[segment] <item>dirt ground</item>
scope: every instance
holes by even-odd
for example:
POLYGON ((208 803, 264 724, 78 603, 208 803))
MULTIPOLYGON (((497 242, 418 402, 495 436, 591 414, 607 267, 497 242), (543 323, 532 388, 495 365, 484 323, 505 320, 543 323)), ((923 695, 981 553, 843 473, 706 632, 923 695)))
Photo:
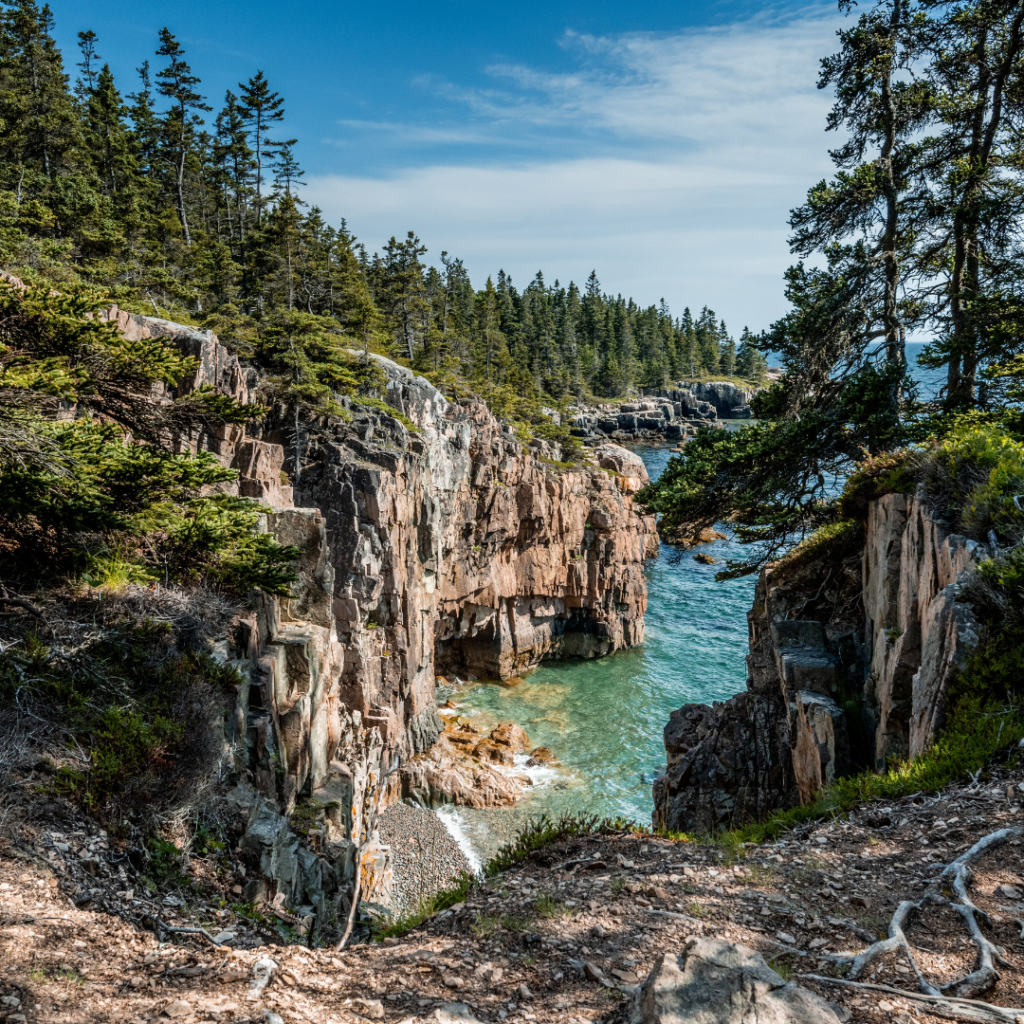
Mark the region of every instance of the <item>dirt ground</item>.
MULTIPOLYGON (((661 953, 679 951, 689 936, 703 935, 729 939, 757 950, 786 977, 793 976, 836 1004, 841 1019, 856 1022, 937 1022, 927 1005, 888 992, 844 987, 801 977, 811 974, 842 979, 846 969, 832 958, 863 952, 873 936, 884 936, 896 904, 942 890, 933 884, 939 870, 993 830, 1021 826, 1024 774, 996 771, 981 783, 952 786, 941 794, 868 805, 844 820, 819 822, 770 845, 733 850, 648 837, 587 837, 547 847, 522 865, 473 889, 465 901, 396 940, 358 945, 343 952, 272 944, 250 949, 215 948, 204 936, 179 936, 169 944, 91 902, 80 906, 81 876, 29 829, 0 850, 0 1018, 12 1022, 147 1022, 253 1021, 288 1022, 443 1021, 466 1013, 482 1022, 620 1022, 627 1019, 631 993, 661 953), (269 970, 269 983, 259 992, 253 980, 269 970)), ((1020 835, 1015 835, 976 862, 969 895, 991 920, 982 930, 1006 957, 998 984, 981 998, 1001 1006, 1024 1007, 1024 868, 1020 835)), ((932 903, 911 917, 906 933, 922 973, 938 986, 974 971, 978 954, 962 919, 947 906, 932 903)), ((861 982, 919 991, 907 957, 897 949, 864 973, 861 982)), ((85 853, 109 872, 117 850, 95 838, 85 853)), ((131 892, 121 891, 121 907, 131 905, 131 892)), ((221 911, 223 928, 232 928, 231 914, 221 911)))

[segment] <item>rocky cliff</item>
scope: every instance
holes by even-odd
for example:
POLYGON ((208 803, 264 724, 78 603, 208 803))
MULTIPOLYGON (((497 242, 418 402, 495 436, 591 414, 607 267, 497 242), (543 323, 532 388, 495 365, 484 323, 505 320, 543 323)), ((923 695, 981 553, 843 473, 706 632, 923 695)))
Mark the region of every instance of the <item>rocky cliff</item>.
POLYGON ((978 635, 963 589, 978 561, 978 544, 947 530, 930 516, 924 494, 888 494, 869 503, 865 525, 841 547, 794 554, 761 572, 750 617, 747 691, 714 706, 688 705, 673 713, 664 733, 669 768, 654 786, 656 824, 675 830, 707 831, 762 818, 768 811, 808 801, 823 784, 863 767, 881 768, 891 756, 913 756, 925 750, 941 725, 946 689, 978 635))
POLYGON ((518 675, 547 658, 599 656, 642 641, 646 593, 642 561, 657 548, 653 521, 633 512, 631 493, 647 479, 639 458, 612 445, 596 451, 593 463, 572 469, 558 463, 559 450, 538 440, 527 446, 479 404, 458 405, 447 402, 431 385, 396 364, 380 359, 389 377, 388 402, 417 426, 413 432, 387 413, 355 410, 350 424, 327 424, 321 432, 318 454, 295 488, 300 504, 323 509, 331 564, 335 574, 333 610, 337 632, 346 652, 341 678, 344 704, 358 709, 381 730, 387 750, 403 757, 428 747, 440 730, 433 701, 435 673, 451 671, 497 679, 518 675))
MULTIPOLYGON (((227 719, 225 756, 228 777, 237 781, 228 803, 248 818, 240 848, 260 870, 247 895, 302 909, 301 919, 338 920, 356 878, 366 899, 388 902, 389 853, 375 838, 375 814, 402 791, 397 769, 407 759, 430 750, 443 731, 435 700, 436 673, 449 670, 497 680, 520 674, 547 658, 600 656, 643 640, 646 589, 642 562, 658 549, 654 521, 634 511, 632 494, 648 481, 640 458, 610 443, 594 447, 583 465, 567 466, 557 447, 538 440, 526 444, 479 403, 451 403, 422 377, 376 356, 386 379, 385 403, 368 408, 343 398, 344 416, 300 422, 301 453, 296 460, 294 420, 275 409, 256 428, 210 426, 175 441, 181 449, 210 451, 240 474, 230 489, 270 506, 260 528, 302 552, 290 598, 264 597, 240 614, 215 653, 238 670, 242 683, 227 719), (300 809, 306 826, 294 825, 300 809)), ((106 314, 128 338, 163 336, 197 360, 196 374, 180 391, 211 385, 245 403, 260 383, 212 334, 110 307, 106 314)), ((444 762, 413 795, 434 802, 465 789, 466 779, 444 762)), ((497 775, 481 755, 478 774, 497 775)))
MULTIPOLYGON (((726 381, 689 383, 680 381, 676 386, 668 388, 643 388, 639 399, 622 403, 601 403, 594 405, 578 405, 572 408, 570 423, 573 434, 594 443, 609 439, 623 441, 648 440, 659 442, 666 440, 684 442, 701 427, 720 426, 720 419, 745 419, 751 416, 750 402, 757 390, 743 388, 726 381)), ((559 414, 554 410, 544 410, 558 422, 559 414)))

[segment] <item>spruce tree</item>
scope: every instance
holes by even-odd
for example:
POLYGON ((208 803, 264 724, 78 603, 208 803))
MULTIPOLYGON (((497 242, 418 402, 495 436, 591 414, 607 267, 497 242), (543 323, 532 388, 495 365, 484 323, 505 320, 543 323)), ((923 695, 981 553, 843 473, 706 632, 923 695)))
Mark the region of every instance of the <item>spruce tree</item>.
POLYGON ((239 109, 252 141, 251 149, 255 163, 255 174, 254 178, 256 215, 258 224, 262 216, 263 199, 264 161, 273 155, 276 145, 268 140, 268 132, 284 118, 283 99, 279 93, 272 91, 262 70, 258 70, 256 75, 244 83, 239 83, 240 92, 239 109))
POLYGON ((170 100, 171 104, 161 123, 163 157, 169 168, 176 209, 186 246, 192 245, 186 201, 186 177, 190 158, 197 148, 199 130, 203 123, 200 112, 211 110, 196 88, 201 82, 184 59, 185 52, 167 27, 160 30, 160 47, 156 52, 168 62, 157 74, 157 89, 160 94, 170 100))

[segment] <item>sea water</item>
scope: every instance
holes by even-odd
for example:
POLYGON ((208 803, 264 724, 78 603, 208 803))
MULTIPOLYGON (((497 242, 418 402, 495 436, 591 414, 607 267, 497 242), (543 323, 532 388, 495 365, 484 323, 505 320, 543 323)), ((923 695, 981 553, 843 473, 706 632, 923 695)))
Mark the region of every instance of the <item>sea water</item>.
MULTIPOLYGON (((500 721, 511 721, 526 729, 531 747, 548 746, 559 762, 554 767, 526 768, 526 756, 517 757, 517 772, 529 774, 533 783, 516 807, 495 810, 445 809, 446 819, 462 845, 472 850, 473 856, 486 861, 528 818, 569 812, 630 819, 649 824, 653 807, 652 782, 666 768, 662 733, 672 711, 687 703, 725 700, 746 688, 747 614, 753 601, 754 576, 721 582, 714 579, 726 560, 751 557, 752 551, 731 538, 683 551, 661 543, 658 556, 647 561, 648 602, 644 644, 599 660, 543 663, 515 688, 489 682, 463 687, 451 693, 461 713, 483 731, 500 721), (712 555, 716 564, 701 564, 693 558, 700 551, 712 555)), ((922 399, 937 397, 942 372, 924 370, 916 364, 923 344, 907 345, 908 360, 922 399)), ((635 447, 653 481, 661 474, 673 452, 670 447, 635 447)), ((745 421, 725 421, 726 428, 739 429, 745 421)))
MULTIPOLYGON (((514 808, 491 810, 459 809, 453 813, 463 839, 485 860, 529 817, 573 812, 651 822, 653 779, 666 768, 662 732, 671 712, 685 703, 723 700, 746 688, 747 611, 752 604, 754 577, 718 582, 714 579, 726 559, 748 557, 751 551, 730 539, 683 551, 661 543, 659 555, 647 561, 648 600, 645 643, 637 647, 595 660, 544 663, 513 688, 496 682, 470 685, 451 693, 459 712, 484 731, 498 722, 514 722, 527 731, 530 747, 550 747, 558 761, 555 767, 525 768, 526 756, 518 757, 517 772, 530 774, 533 784, 514 808), (712 554, 717 564, 701 564, 693 558, 698 551, 712 554)), ((636 447, 652 479, 657 479, 673 451, 668 447, 636 447)))

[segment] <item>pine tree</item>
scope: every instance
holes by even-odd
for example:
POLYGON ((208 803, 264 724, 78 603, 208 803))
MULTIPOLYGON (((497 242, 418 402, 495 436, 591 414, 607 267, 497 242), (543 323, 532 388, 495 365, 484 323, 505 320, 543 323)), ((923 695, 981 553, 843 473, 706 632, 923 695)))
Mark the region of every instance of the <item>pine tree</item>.
POLYGON ((1000 357, 998 341, 993 352, 987 352, 986 334, 1003 319, 998 278, 1019 261, 1019 249, 1012 238, 1023 209, 1019 181, 1004 173, 1006 167, 1020 160, 1019 121, 1023 106, 1018 84, 1024 41, 1024 5, 996 0, 980 0, 944 7, 930 75, 940 131, 929 140, 922 158, 929 186, 932 237, 921 260, 926 270, 940 263, 950 268, 946 299, 938 324, 945 334, 932 349, 930 365, 947 365, 946 408, 965 409, 976 405, 979 370, 986 355, 1000 357))
POLYGON ((246 236, 246 219, 247 200, 250 189, 249 183, 255 166, 254 154, 248 144, 248 135, 243 114, 235 95, 228 89, 225 98, 225 106, 218 115, 215 123, 216 141, 214 149, 214 159, 219 167, 225 185, 224 204, 226 208, 229 238, 244 244, 246 236))
POLYGON ((384 259, 377 274, 376 297, 384 306, 396 343, 411 364, 415 359, 417 347, 423 336, 428 308, 425 296, 424 268, 419 258, 428 251, 413 232, 408 232, 407 237, 399 243, 393 235, 384 249, 384 259))
POLYGON ((81 74, 76 86, 75 93, 80 102, 85 103, 94 90, 98 74, 98 66, 101 59, 96 49, 97 35, 93 30, 78 32, 79 47, 82 57, 81 61, 77 64, 81 74))
POLYGON ((109 65, 105 64, 97 74, 95 87, 88 95, 86 121, 89 146, 98 175, 111 196, 117 197, 136 184, 138 173, 137 143, 124 120, 127 110, 116 87, 109 65))
POLYGON ((40 171, 45 177, 53 180, 80 142, 79 123, 68 87, 68 78, 63 69, 63 60, 52 34, 52 15, 48 6, 39 9, 32 0, 19 0, 2 13, 3 62, 5 85, 1 101, 0 158, 8 166, 8 177, 16 167, 17 180, 22 182, 26 172, 40 171))
POLYGON ((239 110, 252 140, 251 148, 255 162, 255 203, 257 223, 261 220, 263 201, 263 161, 272 155, 278 145, 268 141, 268 133, 272 126, 281 122, 284 118, 283 99, 279 93, 271 91, 269 84, 262 70, 258 70, 256 76, 251 78, 245 83, 239 83, 240 93, 239 110))
POLYGON ((127 97, 131 102, 128 112, 139 148, 139 171, 151 181, 157 173, 156 163, 159 145, 160 127, 153 105, 152 91, 148 61, 144 61, 137 70, 140 80, 140 89, 127 97))
POLYGON ((186 176, 189 159, 198 145, 198 130, 204 122, 198 112, 211 110, 196 88, 201 82, 184 60, 184 51, 169 29, 165 27, 160 31, 160 48, 155 52, 169 62, 157 75, 157 91, 172 102, 164 117, 161 126, 162 139, 170 171, 177 212, 186 246, 192 245, 186 204, 186 176))

